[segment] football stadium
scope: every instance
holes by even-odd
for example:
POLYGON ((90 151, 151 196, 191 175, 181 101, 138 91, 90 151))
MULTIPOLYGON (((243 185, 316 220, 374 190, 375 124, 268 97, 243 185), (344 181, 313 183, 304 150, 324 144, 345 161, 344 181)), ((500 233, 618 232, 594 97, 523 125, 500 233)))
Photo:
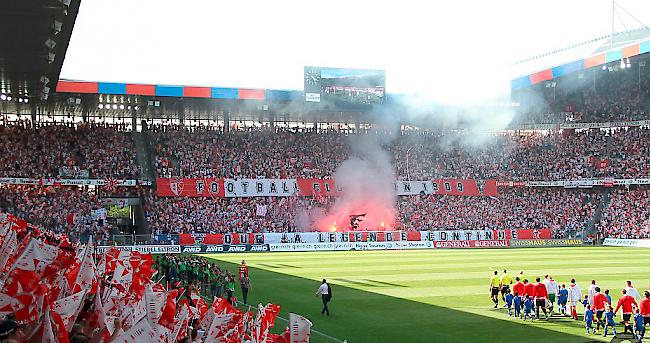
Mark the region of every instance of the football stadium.
POLYGON ((650 59, 650 3, 641 0, 507 1, 372 2, 367 0, 318 2, 98 0, 20 0, 0 4, 0 343, 42 342, 99 343, 241 343, 548 342, 643 342, 650 327, 650 59))

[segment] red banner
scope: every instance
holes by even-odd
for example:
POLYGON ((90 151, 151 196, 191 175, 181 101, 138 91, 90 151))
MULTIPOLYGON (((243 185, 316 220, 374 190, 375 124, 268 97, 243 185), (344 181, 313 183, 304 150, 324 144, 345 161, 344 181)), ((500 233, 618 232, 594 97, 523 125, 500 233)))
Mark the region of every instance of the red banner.
POLYGON ((257 233, 252 233, 236 234, 231 234, 179 234, 179 245, 187 245, 202 244, 211 245, 234 244, 262 244, 264 240, 263 234, 257 233))
POLYGON ((546 228, 548 229, 521 229, 517 230, 517 239, 523 240, 532 239, 551 239, 552 234, 550 229, 546 228))
POLYGON ((298 195, 303 196, 310 196, 319 197, 339 195, 336 189, 335 184, 333 179, 298 179, 297 182, 299 191, 298 195))
POLYGON ((224 186, 224 180, 220 178, 157 178, 157 195, 165 197, 175 196, 188 197, 225 197, 224 186))
POLYGON ((463 241, 438 241, 434 242, 435 248, 475 248, 498 247, 510 247, 510 240, 465 240, 463 241))
POLYGON ((463 196, 498 196, 497 184, 496 180, 484 180, 462 179, 438 179, 433 181, 433 194, 463 196))

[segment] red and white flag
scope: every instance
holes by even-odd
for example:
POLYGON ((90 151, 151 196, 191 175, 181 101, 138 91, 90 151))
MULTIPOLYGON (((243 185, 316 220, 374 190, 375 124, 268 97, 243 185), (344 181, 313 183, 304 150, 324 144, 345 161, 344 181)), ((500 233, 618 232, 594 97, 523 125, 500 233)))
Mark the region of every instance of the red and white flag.
POLYGON ((95 281, 96 273, 96 268, 93 255, 94 253, 94 248, 92 242, 92 238, 90 238, 84 250, 81 260, 79 271, 76 278, 71 291, 74 293, 81 291, 83 289, 88 289, 90 294, 96 293, 97 289, 97 282, 95 281))
POLYGON ((300 315, 299 315, 290 312, 289 317, 290 343, 309 343, 311 329, 312 325, 311 321, 300 315))
POLYGON ((25 248, 13 264, 11 269, 19 269, 31 271, 34 271, 40 275, 42 274, 47 266, 53 262, 58 252, 58 248, 50 245, 48 245, 37 239, 31 239, 25 248))
POLYGON ((254 325, 252 329, 252 341, 256 343, 261 343, 266 342, 270 329, 274 326, 274 322, 280 310, 280 306, 273 304, 268 304, 262 308, 261 303, 258 307, 258 312, 256 318, 255 316, 254 325))
MULTIPOLYGON (((117 337, 112 343, 144 343, 152 341, 153 334, 153 330, 151 326, 147 320, 142 320, 117 337)), ((174 340, 169 342, 175 342, 174 340)))
POLYGON ((87 290, 83 290, 65 298, 60 299, 52 303, 52 310, 59 314, 63 320, 67 332, 71 331, 73 324, 74 324, 84 302, 84 300, 87 290))
POLYGON ((4 239, 0 248, 0 272, 4 270, 9 260, 16 252, 17 246, 18 248, 17 233, 13 230, 9 230, 4 239))

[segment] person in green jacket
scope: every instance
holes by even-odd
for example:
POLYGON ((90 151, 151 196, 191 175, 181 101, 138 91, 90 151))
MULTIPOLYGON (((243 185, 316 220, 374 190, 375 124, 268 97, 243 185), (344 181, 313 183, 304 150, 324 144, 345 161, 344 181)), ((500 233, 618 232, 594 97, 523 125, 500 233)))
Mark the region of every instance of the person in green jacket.
POLYGON ((225 287, 226 291, 227 299, 231 304, 233 306, 237 306, 236 302, 234 299, 235 284, 234 279, 235 278, 230 275, 228 275, 226 281, 225 287))
POLYGON ((182 259, 178 262, 179 272, 179 279, 182 281, 186 281, 187 273, 186 275, 187 268, 186 261, 183 259, 182 259))

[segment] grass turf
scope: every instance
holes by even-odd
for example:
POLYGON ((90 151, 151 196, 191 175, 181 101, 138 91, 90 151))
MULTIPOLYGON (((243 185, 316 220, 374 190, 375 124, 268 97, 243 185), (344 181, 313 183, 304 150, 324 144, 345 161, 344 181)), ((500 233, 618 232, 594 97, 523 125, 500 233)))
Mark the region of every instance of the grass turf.
MULTIPOLYGON (((289 312, 299 313, 312 320, 315 329, 328 335, 354 343, 359 342, 484 342, 522 340, 528 342, 586 342, 604 340, 601 336, 585 335, 583 323, 556 316, 549 321, 526 322, 508 317, 505 309, 493 309, 488 294, 488 281, 493 269, 501 272, 505 267, 513 275, 523 270, 528 279, 549 274, 560 284, 575 278, 585 294, 591 279, 596 279, 601 288, 609 290, 615 303, 626 280, 631 280, 641 293, 650 285, 650 249, 603 247, 579 247, 575 248, 539 248, 517 249, 377 251, 223 254, 203 255, 223 262, 227 268, 235 271, 237 263, 242 259, 247 260, 252 286, 248 303, 271 302, 281 305, 281 316, 287 317, 289 312), (320 315, 322 304, 314 295, 323 277, 332 284, 333 300, 330 304, 331 318, 320 315)), ((314 333, 311 342, 333 342, 314 333)), ((275 324, 282 329, 287 324, 278 320, 275 324)), ((620 324, 616 330, 622 331, 620 324)))

